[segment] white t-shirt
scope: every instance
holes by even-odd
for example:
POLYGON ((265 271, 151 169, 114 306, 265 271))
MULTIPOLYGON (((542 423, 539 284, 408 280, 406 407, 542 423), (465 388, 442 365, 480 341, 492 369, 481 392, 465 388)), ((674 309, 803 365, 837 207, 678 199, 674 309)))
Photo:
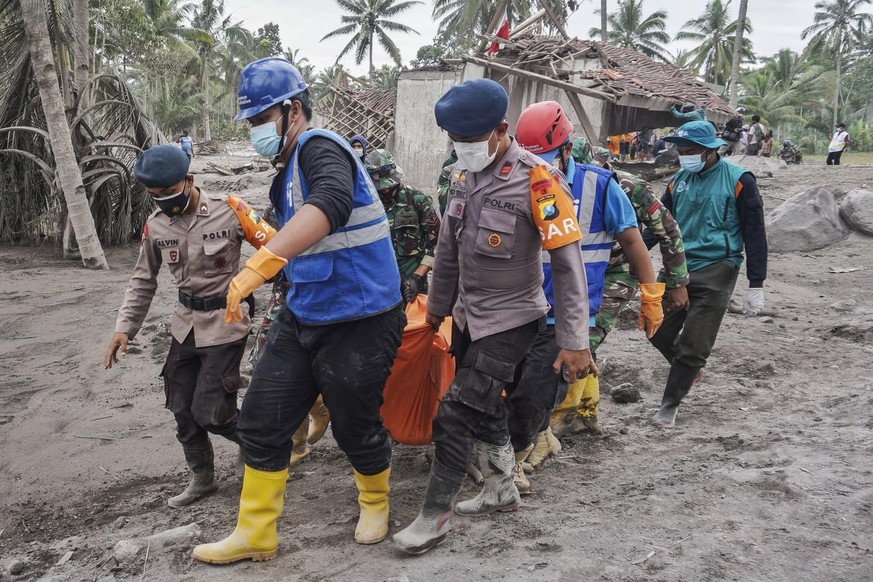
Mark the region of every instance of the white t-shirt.
POLYGON ((830 153, 840 152, 844 150, 850 138, 848 133, 844 130, 839 130, 834 133, 831 142, 828 149, 830 153))

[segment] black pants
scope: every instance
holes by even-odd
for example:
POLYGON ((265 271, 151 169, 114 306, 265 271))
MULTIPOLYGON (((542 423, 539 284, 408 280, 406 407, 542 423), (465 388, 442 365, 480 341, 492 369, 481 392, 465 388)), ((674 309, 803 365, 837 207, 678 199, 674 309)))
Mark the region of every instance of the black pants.
POLYGON ((247 337, 228 343, 215 346, 196 348, 193 330, 181 344, 173 339, 162 373, 165 385, 166 407, 173 412, 177 423, 177 438, 184 445, 196 445, 208 440, 208 431, 236 441, 235 433, 238 419, 237 396, 240 380, 240 363, 245 349, 247 337))
POLYGON ((747 146, 746 155, 753 156, 757 156, 759 151, 760 145, 757 143, 753 144, 750 144, 747 146))
POLYGON ((689 309, 671 312, 666 311, 667 296, 664 297, 665 317, 664 322, 650 341, 672 365, 674 360, 692 368, 703 368, 715 342, 737 280, 739 269, 732 262, 724 261, 689 273, 690 281, 687 288, 690 304, 689 309))
POLYGON ((560 350, 556 342, 555 329, 553 325, 548 325, 538 335, 532 347, 522 363, 518 382, 506 401, 509 408, 509 432, 514 451, 521 451, 534 442, 537 434, 548 428, 552 411, 567 395, 568 385, 560 373, 555 373, 552 367, 560 350))
POLYGON ((404 309, 398 306, 385 313, 353 321, 319 326, 302 325, 287 308, 283 307, 269 331, 267 341, 243 400, 238 429, 247 463, 252 468, 265 471, 280 471, 288 466, 293 434, 309 411, 319 393, 330 411, 333 435, 355 469, 366 476, 380 473, 390 465, 391 453, 390 443, 380 415, 383 389, 400 344, 406 320, 404 309))
POLYGON ((501 396, 505 390, 510 400, 522 374, 522 363, 534 345, 540 332, 545 329, 545 317, 526 324, 473 342, 467 331, 453 327, 452 351, 459 364, 455 379, 441 402, 433 424, 433 439, 436 446, 435 457, 442 465, 459 472, 465 472, 474 439, 497 445, 504 445, 509 437, 509 420, 511 404, 501 396))
POLYGON ((838 152, 829 152, 827 157, 826 164, 829 165, 840 165, 840 162, 843 151, 842 150, 838 152))

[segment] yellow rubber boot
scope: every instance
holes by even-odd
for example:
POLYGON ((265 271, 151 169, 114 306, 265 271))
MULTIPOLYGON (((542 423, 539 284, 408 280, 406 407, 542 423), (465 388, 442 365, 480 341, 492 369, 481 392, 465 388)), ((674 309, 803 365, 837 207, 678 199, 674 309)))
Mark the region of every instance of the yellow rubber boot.
POLYGON ((310 450, 307 443, 307 437, 310 426, 310 420, 308 414, 292 436, 292 450, 290 458, 289 466, 294 466, 307 460, 310 456, 310 450))
POLYGON ((256 470, 246 465, 240 501, 239 515, 237 525, 232 534, 219 542, 199 545, 194 548, 193 553, 194 558, 203 562, 215 564, 225 564, 248 559, 255 561, 273 560, 277 554, 278 539, 277 532, 277 520, 282 511, 288 470, 272 472, 256 470))
POLYGON ((599 412, 599 379, 593 375, 589 375, 584 380, 584 387, 578 408, 577 409, 578 414, 582 431, 599 432, 601 427, 598 420, 599 412))
POLYGON ((389 506, 388 500, 390 467, 375 475, 362 475, 355 469, 354 474, 359 493, 358 501, 360 508, 360 516, 355 531, 355 542, 366 545, 379 543, 387 536, 388 530, 389 506))
POLYGON ((572 431, 576 423, 577 409, 581 399, 586 378, 575 380, 569 384, 567 396, 555 409, 551 417, 550 426, 555 437, 560 437, 572 431))
POLYGON ((310 411, 311 421, 308 432, 307 441, 310 444, 314 444, 321 439, 325 432, 330 421, 330 416, 329 411, 325 405, 320 394, 310 411))

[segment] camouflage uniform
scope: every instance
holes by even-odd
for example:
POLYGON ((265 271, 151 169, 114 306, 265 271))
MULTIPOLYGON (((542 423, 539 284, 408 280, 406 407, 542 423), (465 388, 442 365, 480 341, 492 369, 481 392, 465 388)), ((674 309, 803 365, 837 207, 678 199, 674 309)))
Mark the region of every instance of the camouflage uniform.
POLYGON ((440 216, 444 215, 447 204, 452 167, 458 160, 456 153, 453 149, 449 157, 443 163, 441 172, 437 184, 439 208, 440 216))
MULTIPOLYGON (((667 290, 687 285, 689 280, 683 244, 678 225, 668 210, 663 207, 649 184, 626 172, 618 171, 616 175, 623 190, 629 198, 638 218, 639 223, 649 229, 659 242, 665 270, 667 290)), ((614 241, 604 283, 604 295, 599 312, 596 316, 595 325, 590 331, 590 348, 593 353, 605 339, 607 334, 611 331, 621 311, 636 293, 637 281, 632 272, 626 256, 618 242, 614 241)))
MULTIPOLYGON (((413 188, 400 184, 391 202, 385 205, 397 261, 402 277, 410 277, 422 263, 432 269, 437 239, 440 227, 440 218, 435 208, 431 197, 413 188)), ((426 279, 420 292, 427 293, 426 279)))
MULTIPOLYGON (((434 256, 440 225, 440 217, 434 207, 431 197, 413 188, 406 186, 401 183, 403 173, 388 150, 378 149, 370 152, 366 159, 366 167, 383 202, 388 219, 395 255, 403 282, 414 275, 420 264, 432 268, 434 263, 434 256)), ((418 292, 427 294, 427 279, 424 277, 418 292)))
POLYGON ((593 159, 591 147, 586 139, 581 137, 578 137, 573 140, 571 154, 572 158, 577 162, 581 164, 593 164, 592 159, 593 159))

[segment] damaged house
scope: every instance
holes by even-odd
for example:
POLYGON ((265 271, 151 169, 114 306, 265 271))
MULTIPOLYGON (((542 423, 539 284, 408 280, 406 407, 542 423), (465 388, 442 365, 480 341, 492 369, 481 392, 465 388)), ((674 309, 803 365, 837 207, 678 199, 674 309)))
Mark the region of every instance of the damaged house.
POLYGON ((443 162, 450 150, 450 140, 434 123, 433 108, 439 97, 453 85, 468 79, 487 77, 501 83, 511 97, 507 117, 512 132, 513 124, 523 109, 535 101, 552 100, 560 102, 575 125, 577 135, 586 137, 593 143, 602 143, 608 135, 652 128, 676 126, 678 121, 670 114, 670 106, 689 102, 705 110, 709 120, 721 125, 737 113, 705 84, 692 75, 669 64, 657 62, 638 52, 594 41, 540 36, 523 36, 512 40, 500 39, 504 47, 492 58, 465 56, 459 64, 403 72, 399 79, 393 116, 394 134, 387 143, 404 169, 406 182, 425 191, 433 191, 443 162))

